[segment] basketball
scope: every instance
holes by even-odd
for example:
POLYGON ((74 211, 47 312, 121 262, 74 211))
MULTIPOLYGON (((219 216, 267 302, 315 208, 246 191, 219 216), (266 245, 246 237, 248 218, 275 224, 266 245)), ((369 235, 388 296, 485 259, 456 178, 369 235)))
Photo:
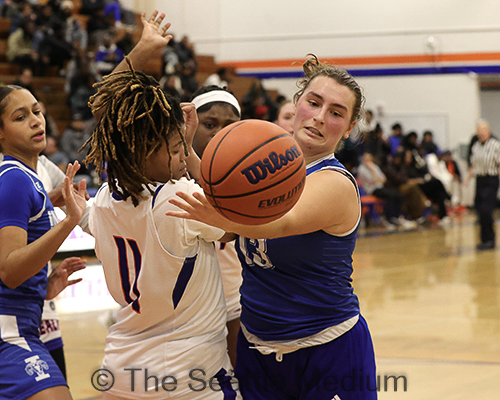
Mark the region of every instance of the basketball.
POLYGON ((305 162, 300 147, 292 136, 276 124, 262 120, 249 119, 230 124, 216 134, 206 147, 201 160, 201 185, 208 201, 218 212, 231 221, 248 225, 257 225, 270 222, 282 216, 294 206, 303 191, 306 174, 305 162))

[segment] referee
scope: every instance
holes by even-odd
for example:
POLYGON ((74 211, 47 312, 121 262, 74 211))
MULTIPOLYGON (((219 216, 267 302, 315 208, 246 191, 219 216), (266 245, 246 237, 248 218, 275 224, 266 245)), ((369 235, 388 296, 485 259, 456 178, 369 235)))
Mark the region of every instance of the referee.
POLYGON ((492 135, 488 122, 484 120, 479 120, 477 126, 477 141, 472 145, 470 161, 471 168, 466 181, 467 183, 474 174, 476 178, 476 188, 475 201, 474 205, 479 219, 480 227, 480 236, 481 242, 475 247, 479 250, 495 249, 495 234, 493 214, 497 203, 497 196, 499 188, 500 160, 500 141, 492 135))

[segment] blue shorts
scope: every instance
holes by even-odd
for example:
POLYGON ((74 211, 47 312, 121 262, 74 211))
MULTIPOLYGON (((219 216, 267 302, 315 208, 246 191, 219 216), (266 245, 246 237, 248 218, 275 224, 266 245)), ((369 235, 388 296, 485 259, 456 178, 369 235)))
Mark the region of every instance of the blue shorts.
POLYGON ((38 336, 39 320, 33 317, 22 317, 11 315, 0 315, 0 398, 11 400, 24 399, 50 387, 61 386, 68 386, 60 370, 47 349, 40 340, 38 336))
POLYGON ((254 346, 247 341, 240 329, 238 340, 235 374, 238 380, 242 397, 247 400, 377 400, 377 386, 374 350, 370 334, 365 320, 360 316, 359 320, 353 328, 333 341, 320 345, 301 349, 291 353, 284 354, 281 362, 276 360, 276 354, 263 355, 257 349, 249 349, 254 346))

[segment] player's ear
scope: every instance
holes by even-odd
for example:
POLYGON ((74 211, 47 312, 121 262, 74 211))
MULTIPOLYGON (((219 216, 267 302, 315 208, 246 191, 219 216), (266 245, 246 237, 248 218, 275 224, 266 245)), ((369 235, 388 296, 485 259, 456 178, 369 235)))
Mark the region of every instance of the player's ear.
POLYGON ((354 121, 349 124, 349 127, 345 134, 343 136, 344 139, 347 139, 349 136, 353 128, 356 126, 357 122, 358 121, 354 121))

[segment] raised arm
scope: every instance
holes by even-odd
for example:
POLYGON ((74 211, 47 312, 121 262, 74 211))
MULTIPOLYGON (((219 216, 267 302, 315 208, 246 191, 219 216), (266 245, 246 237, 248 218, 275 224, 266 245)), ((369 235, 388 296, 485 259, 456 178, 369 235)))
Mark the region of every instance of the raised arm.
POLYGON ((186 159, 187 167, 189 173, 191 178, 198 182, 200 178, 200 159, 195 152, 192 147, 193 140, 199 123, 197 112, 195 107, 193 103, 181 103, 185 124, 185 137, 189 154, 188 158, 186 159))
POLYGON ((203 194, 195 192, 193 196, 182 192, 177 193, 180 199, 174 198, 169 201, 183 210, 181 211, 168 211, 167 215, 196 220, 249 238, 275 238, 308 233, 321 230, 331 234, 342 234, 353 228, 358 220, 360 211, 356 189, 350 180, 341 174, 333 171, 326 170, 311 174, 307 177, 304 191, 295 206, 284 216, 272 222, 261 225, 243 225, 232 222, 220 215, 208 202, 203 194))
MULTIPOLYGON (((164 12, 159 15, 156 9, 147 21, 146 18, 146 13, 142 13, 141 18, 143 29, 140 40, 128 55, 129 58, 132 62, 134 69, 139 71, 143 70, 153 55, 154 55, 166 46, 172 38, 172 36, 166 32, 170 28, 171 24, 167 23, 162 27, 160 27, 165 17, 164 12)), ((118 66, 113 71, 113 73, 129 69, 126 63, 123 59, 118 66)))
MULTIPOLYGON (((164 12, 159 15, 156 9, 148 20, 146 20, 146 13, 142 13, 141 18, 143 29, 140 40, 127 56, 131 62, 135 71, 142 71, 152 57, 159 54, 160 50, 166 46, 172 38, 172 36, 166 32, 170 28, 171 24, 167 22, 162 28, 161 25, 165 17, 164 12)), ((123 59, 113 71, 113 73, 124 71, 129 69, 126 61, 123 59)), ((100 110, 94 113, 94 119, 99 120, 104 110, 100 110)))

